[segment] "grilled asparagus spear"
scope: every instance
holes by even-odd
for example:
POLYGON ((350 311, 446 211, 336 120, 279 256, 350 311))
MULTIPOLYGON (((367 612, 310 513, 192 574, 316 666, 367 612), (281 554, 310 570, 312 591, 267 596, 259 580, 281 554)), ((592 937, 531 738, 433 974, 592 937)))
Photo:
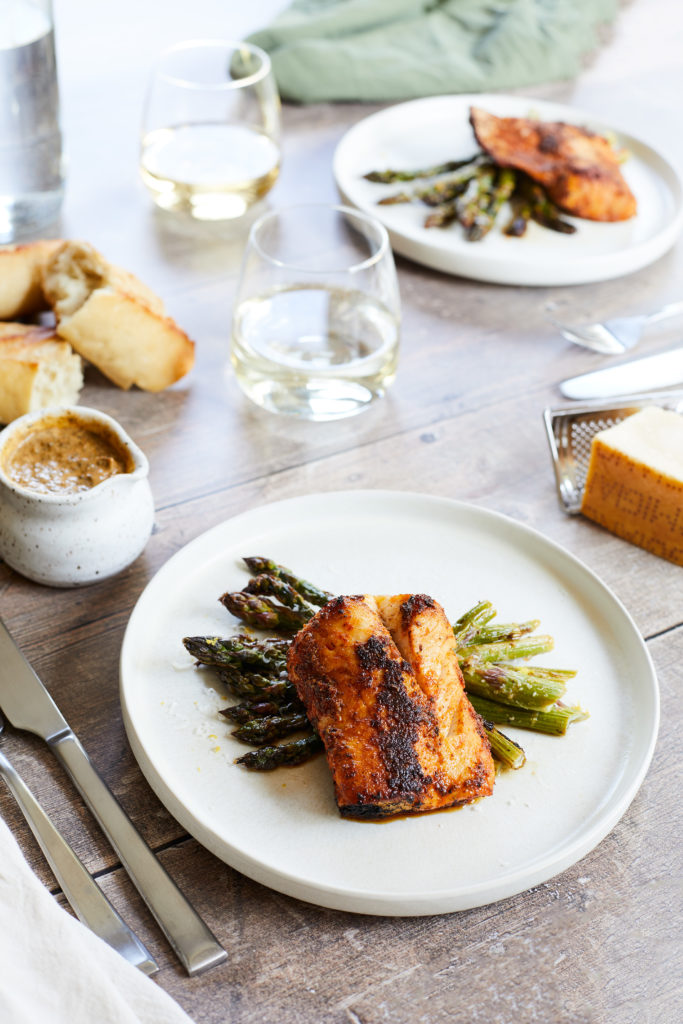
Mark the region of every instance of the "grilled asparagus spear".
POLYGON ((493 757, 506 768, 517 769, 522 768, 526 761, 526 756, 522 747, 503 733, 491 722, 484 719, 483 723, 489 742, 493 757))
POLYGON ((408 202, 419 200, 430 205, 437 205, 450 201, 462 191, 469 181, 479 175, 483 169, 488 169, 493 166, 490 161, 485 155, 481 154, 452 173, 427 186, 423 186, 396 194, 383 197, 377 205, 391 205, 398 202, 408 202))
POLYGON ((253 626, 260 628, 282 630, 289 632, 296 632, 313 616, 314 610, 308 606, 296 608, 290 608, 276 603, 268 597, 238 591, 224 593, 218 600, 236 617, 253 626))
POLYGON ((412 181, 419 178, 429 178, 455 171, 462 167, 471 163, 476 157, 470 157, 462 160, 450 161, 431 167, 413 170, 396 170, 372 171, 364 175, 365 180, 384 184, 388 184, 406 181, 412 181))
POLYGON ((317 606, 324 606, 335 595, 319 588, 314 584, 296 575, 285 567, 269 559, 259 556, 250 556, 243 559, 247 567, 253 575, 264 574, 276 577, 293 587, 306 601, 317 606))
POLYGON ((464 646, 471 645, 489 644, 515 640, 525 635, 533 632, 540 626, 540 620, 532 620, 522 623, 492 623, 481 627, 464 646))
POLYGON ((576 227, 563 219, 557 206, 550 200, 541 186, 532 182, 526 182, 524 191, 528 197, 531 209, 531 218, 542 226, 561 233, 572 234, 576 232, 576 227))
POLYGON ((475 656, 479 662, 498 662, 513 659, 529 658, 552 650, 554 645, 553 637, 547 635, 540 634, 536 635, 521 635, 517 638, 491 643, 481 643, 459 646, 458 651, 458 656, 461 661, 465 661, 471 656, 475 656))
POLYGON ((490 194, 494 179, 494 171, 488 168, 483 168, 474 176, 463 193, 455 199, 457 218, 465 229, 472 228, 477 218, 488 205, 490 201, 490 194))
POLYGON ((315 615, 315 609, 311 609, 310 603, 306 602, 295 588, 288 583, 276 576, 262 573, 253 577, 243 589, 244 593, 255 595, 274 597, 286 607, 291 609, 300 614, 310 613, 315 615))
POLYGON ((310 729, 310 724, 305 711, 302 711, 251 719, 232 731, 232 735, 241 740, 256 746, 268 744, 274 740, 304 729, 310 729))
POLYGON ((281 638, 258 639, 241 635, 227 638, 211 636, 186 637, 182 640, 187 651, 201 664, 221 666, 227 665, 248 666, 268 672, 279 672, 286 669, 287 654, 289 647, 289 642, 281 638))
POLYGON ((445 227, 449 225, 458 218, 458 211, 455 200, 448 203, 438 206, 425 218, 424 225, 426 228, 445 227))
POLYGON ((296 699, 279 701, 272 699, 262 699, 257 695, 251 699, 244 702, 229 706, 220 710, 220 714, 237 724, 244 724, 256 718, 288 714, 303 710, 303 705, 296 699))
POLYGON ((519 201, 518 197, 512 197, 518 201, 513 202, 514 212, 512 218, 504 230, 505 235, 512 237, 522 237, 526 232, 528 224, 532 217, 532 205, 527 201, 519 201))
POLYGON ((481 601, 463 614, 453 625, 453 631, 459 648, 474 642, 474 638, 487 623, 496 616, 496 611, 489 601, 481 601))
POLYGON ((289 699, 295 696, 293 686, 286 676, 280 678, 264 676, 257 673, 246 673, 235 666, 227 665, 216 669, 220 680, 229 691, 240 697, 279 701, 289 699))
POLYGON ((273 746, 264 746, 259 749, 245 753, 236 759, 235 763, 257 771, 269 771, 284 765, 294 766, 304 762, 323 749, 322 742, 317 734, 312 733, 294 741, 273 746))
POLYGON ((502 704, 470 693, 469 698, 474 708, 485 720, 504 725, 545 733, 551 735, 563 735, 570 723, 586 720, 590 715, 578 706, 567 706, 559 702, 545 711, 534 711, 502 704))
POLYGON ((492 228, 503 204, 510 199, 516 185, 516 174, 512 169, 501 168, 498 173, 495 182, 489 193, 488 203, 476 213, 473 223, 466 229, 466 238, 470 241, 477 241, 484 237, 492 228))
POLYGON ((546 676, 545 678, 531 677, 509 665, 478 663, 472 658, 460 663, 468 694, 476 694, 491 700, 531 710, 546 710, 565 695, 566 687, 564 680, 546 676))

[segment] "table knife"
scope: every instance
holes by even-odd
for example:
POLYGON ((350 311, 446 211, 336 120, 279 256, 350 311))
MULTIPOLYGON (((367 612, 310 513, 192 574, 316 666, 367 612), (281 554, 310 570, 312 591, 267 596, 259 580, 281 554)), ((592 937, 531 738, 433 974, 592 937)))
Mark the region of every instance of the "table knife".
POLYGON ((5 756, 0 751, 0 772, 26 819, 65 896, 79 920, 135 966, 149 976, 159 970, 158 966, 142 942, 121 918, 89 873, 74 851, 43 809, 32 792, 5 756))
POLYGON ((641 358, 565 380, 558 385, 563 395, 572 399, 592 399, 613 397, 673 387, 683 383, 683 348, 677 348, 652 356, 641 358))
POLYGON ((135 829, 132 823, 94 768, 85 750, 62 715, 52 698, 15 643, 2 620, 0 618, 0 707, 15 727, 34 733, 44 740, 65 768, 120 859, 123 866, 172 946, 189 975, 195 975, 226 960, 227 954, 135 829))

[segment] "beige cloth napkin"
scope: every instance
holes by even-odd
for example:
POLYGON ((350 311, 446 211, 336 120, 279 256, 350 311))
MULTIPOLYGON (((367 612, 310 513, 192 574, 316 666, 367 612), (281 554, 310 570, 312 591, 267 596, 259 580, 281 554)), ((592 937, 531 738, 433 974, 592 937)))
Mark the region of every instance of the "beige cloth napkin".
POLYGON ((191 1024, 191 1020, 167 994, 62 908, 32 872, 4 822, 0 820, 0 1021, 4 1024, 191 1024))

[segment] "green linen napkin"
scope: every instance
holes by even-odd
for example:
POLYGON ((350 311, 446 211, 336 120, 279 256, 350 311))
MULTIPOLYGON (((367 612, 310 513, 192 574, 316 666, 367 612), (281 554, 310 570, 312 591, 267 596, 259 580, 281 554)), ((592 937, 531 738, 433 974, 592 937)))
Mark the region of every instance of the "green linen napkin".
POLYGON ((325 101, 389 101, 438 94, 497 90, 574 76, 579 69, 583 55, 596 46, 598 26, 616 16, 619 0, 296 0, 266 28, 251 35, 249 40, 269 52, 282 98, 305 103, 325 101))

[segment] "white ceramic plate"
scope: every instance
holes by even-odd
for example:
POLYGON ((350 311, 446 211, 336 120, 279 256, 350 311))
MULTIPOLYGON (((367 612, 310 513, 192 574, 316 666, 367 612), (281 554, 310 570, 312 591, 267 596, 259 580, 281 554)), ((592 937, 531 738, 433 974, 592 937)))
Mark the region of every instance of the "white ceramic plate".
POLYGON ((437 914, 478 906, 521 892, 572 865, 604 837, 628 807, 649 765, 658 726, 658 689, 649 655, 628 613, 606 587, 580 562, 538 533, 500 515, 450 500, 403 493, 359 491, 305 496, 251 510, 212 529, 184 547, 159 571, 141 596, 128 624, 121 656, 121 690, 124 719, 132 749, 146 777, 166 807, 197 840, 238 871, 283 893, 333 909, 387 915, 437 914), (331 778, 324 758, 266 774, 251 773, 232 763, 246 748, 229 736, 230 725, 217 711, 230 702, 218 691, 211 670, 196 670, 181 644, 182 636, 239 632, 239 625, 216 600, 225 590, 241 588, 248 579, 239 558, 257 554, 270 556, 335 593, 382 592, 427 592, 439 599, 453 619, 483 596, 494 602, 501 620, 542 618, 542 630, 555 636, 556 648, 547 663, 579 669, 567 696, 590 710, 590 720, 573 725, 562 739, 518 732, 529 758, 524 769, 499 776, 492 796, 464 809, 378 823, 341 820, 334 801, 331 778))
POLYGON ((343 200, 378 218, 387 228, 395 251, 428 267, 478 280, 517 285, 572 285, 617 277, 640 269, 657 259, 673 245, 683 225, 683 190, 674 168, 653 148, 600 122, 594 116, 567 106, 526 98, 498 95, 456 95, 420 99, 392 107, 365 118, 346 133, 336 149, 333 172, 343 200), (637 199, 639 212, 631 220, 619 223, 599 223, 568 217, 579 228, 574 235, 561 235, 531 222, 524 238, 507 238, 502 231, 510 216, 506 207, 501 211, 494 228, 481 242, 467 242, 458 224, 442 229, 424 229, 423 222, 429 208, 420 203, 378 207, 378 199, 409 186, 372 184, 362 177, 372 169, 425 167, 471 155, 479 149, 469 123, 469 105, 478 105, 499 116, 531 116, 578 124, 603 134, 611 131, 630 155, 622 171, 637 199))

